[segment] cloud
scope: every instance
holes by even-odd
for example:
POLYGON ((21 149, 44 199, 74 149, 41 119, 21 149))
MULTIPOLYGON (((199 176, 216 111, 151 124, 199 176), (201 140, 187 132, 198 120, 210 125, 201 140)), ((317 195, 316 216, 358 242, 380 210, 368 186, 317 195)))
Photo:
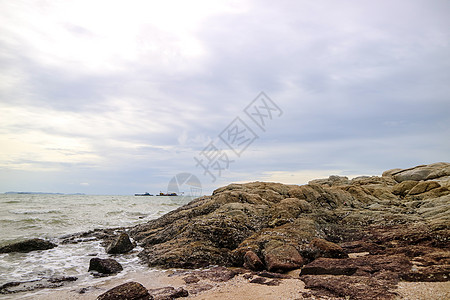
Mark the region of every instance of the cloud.
POLYGON ((132 193, 136 190, 160 189, 178 172, 194 172, 208 191, 232 181, 263 180, 294 180, 299 182, 311 176, 327 177, 327 171, 339 174, 376 174, 387 168, 447 160, 450 147, 448 126, 450 122, 449 81, 450 56, 449 21, 450 4, 446 1, 404 1, 278 1, 168 1, 159 3, 144 1, 76 1, 0 2, 0 17, 4 21, 0 31, 0 146, 0 176, 6 177, 7 171, 16 174, 0 185, 0 190, 8 190, 24 177, 24 183, 35 187, 38 178, 46 178, 46 187, 58 186, 76 193, 79 187, 90 193, 132 193), (266 132, 257 131, 259 137, 219 180, 212 182, 192 159, 236 117, 245 115, 243 110, 261 91, 265 91, 284 111, 283 116, 271 123, 266 132), (88 187, 79 182, 90 182, 88 187))

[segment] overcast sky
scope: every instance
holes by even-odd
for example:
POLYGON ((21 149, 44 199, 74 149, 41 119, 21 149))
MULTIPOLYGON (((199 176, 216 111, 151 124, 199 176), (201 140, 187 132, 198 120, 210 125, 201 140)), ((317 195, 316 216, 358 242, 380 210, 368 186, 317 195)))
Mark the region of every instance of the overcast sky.
POLYGON ((205 194, 230 182, 265 181, 304 184, 309 180, 334 174, 347 176, 376 175, 387 169, 450 160, 450 0, 311 1, 83 1, 18 1, 0 0, 0 191, 38 191, 99 194, 125 194, 166 191, 171 177, 184 172, 198 176, 205 194), (194 158, 204 163, 204 169, 194 158))

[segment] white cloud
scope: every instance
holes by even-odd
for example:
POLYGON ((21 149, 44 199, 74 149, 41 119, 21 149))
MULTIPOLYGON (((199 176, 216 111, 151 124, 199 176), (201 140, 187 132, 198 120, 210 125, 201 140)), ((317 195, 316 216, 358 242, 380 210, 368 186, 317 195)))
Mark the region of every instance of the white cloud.
POLYGON ((107 178, 119 190, 144 181, 160 182, 179 172, 200 172, 192 158, 224 129, 260 91, 264 90, 284 111, 284 115, 265 132, 232 167, 221 180, 225 184, 229 181, 264 180, 299 182, 335 174, 379 173, 380 169, 448 159, 449 89, 450 45, 448 16, 450 9, 449 1, 319 1, 144 1, 17 1, 0 1, 0 46, 3 50, 0 54, 0 165, 5 172, 12 170, 30 182, 33 172, 54 172, 52 176, 42 176, 62 187, 67 180, 64 172, 78 175, 77 179, 69 179, 73 186, 81 182, 90 182, 90 188, 106 189, 107 178), (95 181, 103 175, 104 182, 95 181))

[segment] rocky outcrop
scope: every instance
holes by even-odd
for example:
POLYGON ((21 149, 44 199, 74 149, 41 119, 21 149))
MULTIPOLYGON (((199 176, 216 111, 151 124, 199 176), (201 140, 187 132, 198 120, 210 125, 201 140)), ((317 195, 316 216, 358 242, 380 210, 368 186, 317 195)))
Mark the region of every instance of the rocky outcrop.
POLYGON ((22 252, 28 252, 40 250, 44 250, 53 249, 51 248, 57 247, 57 245, 49 241, 37 238, 33 239, 31 239, 15 243, 1 247, 0 248, 0 253, 22 252))
POLYGON ((97 297, 97 300, 115 300, 119 299, 136 300, 149 300, 154 299, 149 293, 147 289, 144 286, 137 282, 128 282, 121 285, 115 287, 111 289, 97 297))
POLYGON ((40 289, 57 288, 62 287, 64 284, 78 280, 78 277, 68 276, 56 276, 54 277, 37 279, 33 280, 25 281, 16 281, 7 283, 0 286, 0 294, 13 294, 22 292, 38 290, 40 289))
MULTIPOLYGON (((274 183, 256 182, 244 184, 232 184, 214 191, 212 195, 199 198, 186 205, 175 210, 158 219, 132 228, 129 233, 144 249, 139 256, 151 266, 193 268, 211 265, 242 266, 255 270, 268 269, 282 272, 299 267, 320 257, 337 258, 346 258, 349 248, 343 249, 338 244, 362 240, 365 235, 373 236, 373 228, 391 230, 390 236, 384 235, 385 240, 373 242, 366 238, 365 247, 373 251, 394 249, 402 237, 395 234, 394 228, 402 231, 398 225, 409 224, 425 228, 423 239, 432 247, 442 247, 448 244, 450 215, 448 209, 450 198, 450 163, 438 163, 401 170, 397 169, 384 172, 382 176, 364 176, 350 180, 344 177, 332 176, 327 179, 311 181, 308 185, 299 186, 274 183)), ((354 251, 364 249, 361 243, 354 251)))
POLYGON ((94 271, 96 275, 102 276, 106 275, 112 275, 121 272, 123 269, 122 265, 115 260, 113 259, 108 259, 92 258, 90 261, 89 267, 88 271, 90 272, 94 271))
MULTIPOLYGON (((338 278, 348 275, 348 285, 366 282, 375 289, 367 292, 376 295, 378 287, 388 281, 394 284, 399 280, 440 281, 449 279, 448 273, 450 237, 450 163, 438 163, 406 169, 395 169, 384 172, 382 176, 364 176, 351 179, 332 175, 327 179, 314 180, 303 186, 261 182, 242 184, 232 184, 215 190, 212 195, 199 198, 157 219, 130 229, 128 234, 145 249, 139 255, 150 266, 193 268, 215 265, 243 267, 256 271, 264 270, 283 272, 304 266, 302 277, 318 290, 323 290, 338 278), (367 254, 359 258, 353 257, 356 252, 367 254), (382 273, 377 265, 384 268, 382 273), (321 280, 326 277, 333 280, 321 280)), ((331 293, 335 296, 344 295, 347 291, 344 286, 331 293)), ((393 292, 388 292, 387 297, 391 297, 393 292)))

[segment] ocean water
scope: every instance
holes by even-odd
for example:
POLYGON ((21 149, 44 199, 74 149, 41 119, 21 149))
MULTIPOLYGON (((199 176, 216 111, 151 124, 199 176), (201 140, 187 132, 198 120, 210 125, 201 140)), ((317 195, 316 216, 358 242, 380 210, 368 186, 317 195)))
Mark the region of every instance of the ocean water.
MULTIPOLYGON (((78 284, 94 279, 88 273, 89 260, 95 256, 103 258, 109 257, 105 252, 99 241, 88 241, 76 244, 59 244, 64 236, 99 228, 110 228, 136 225, 158 217, 186 203, 191 199, 186 197, 128 196, 57 195, 52 194, 0 194, 0 246, 30 238, 42 238, 51 240, 60 246, 49 250, 26 253, 20 253, 0 254, 0 285, 9 282, 31 280, 53 276, 79 276, 78 284)), ((114 257, 125 267, 123 273, 141 268, 148 268, 140 263, 136 253, 114 257)))

